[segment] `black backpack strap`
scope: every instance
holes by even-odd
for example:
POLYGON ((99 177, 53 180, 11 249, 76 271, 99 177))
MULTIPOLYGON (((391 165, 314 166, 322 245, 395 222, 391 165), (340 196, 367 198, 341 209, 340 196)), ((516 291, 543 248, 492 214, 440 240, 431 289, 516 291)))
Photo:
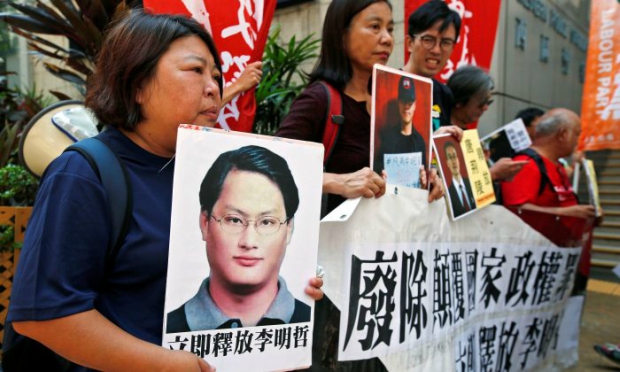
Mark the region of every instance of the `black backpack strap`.
MULTIPOLYGON (((132 200, 131 185, 125 167, 114 151, 102 141, 95 137, 82 140, 68 147, 65 151, 77 151, 86 159, 101 181, 104 188, 112 222, 111 240, 106 252, 105 275, 109 274, 118 251, 127 233, 130 222, 133 201, 132 200)), ((75 365, 38 342, 25 336, 17 335, 10 322, 5 325, 4 343, 6 347, 7 340, 18 339, 10 349, 3 350, 2 365, 4 371, 38 371, 65 372, 73 369, 75 365)))
POLYGON ((539 187, 538 194, 540 196, 547 184, 551 185, 551 182, 547 173, 547 171, 542 158, 537 152, 530 148, 527 148, 515 154, 515 156, 520 155, 524 155, 529 157, 534 160, 539 170, 541 175, 541 179, 539 187))
POLYGON ((107 145, 99 139, 95 137, 82 140, 68 147, 65 151, 77 151, 85 157, 101 181, 106 193, 112 223, 111 240, 111 244, 108 248, 106 256, 106 269, 109 270, 118 251, 128 231, 133 204, 130 181, 126 170, 116 153, 107 145))

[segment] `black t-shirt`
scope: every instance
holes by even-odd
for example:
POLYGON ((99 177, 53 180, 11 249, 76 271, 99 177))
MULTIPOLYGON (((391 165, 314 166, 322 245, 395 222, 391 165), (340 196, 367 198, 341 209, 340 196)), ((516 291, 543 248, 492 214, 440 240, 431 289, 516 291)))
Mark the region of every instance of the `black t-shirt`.
POLYGON ((433 102, 432 113, 433 131, 435 131, 441 126, 447 126, 451 125, 450 117, 454 101, 453 95, 449 87, 435 79, 432 79, 433 83, 433 102))
POLYGON ((380 143, 379 150, 375 159, 374 168, 375 172, 380 173, 384 168, 384 154, 394 154, 418 152, 422 152, 422 163, 426 168, 426 143, 420 134, 413 128, 411 135, 403 135, 400 130, 400 125, 391 125, 383 128, 380 132, 380 143))

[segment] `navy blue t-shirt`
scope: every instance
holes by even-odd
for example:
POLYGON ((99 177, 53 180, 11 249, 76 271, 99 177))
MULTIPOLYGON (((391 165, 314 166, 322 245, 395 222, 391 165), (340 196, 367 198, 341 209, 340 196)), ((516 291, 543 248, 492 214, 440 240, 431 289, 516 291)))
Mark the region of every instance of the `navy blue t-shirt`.
POLYGON ((121 157, 128 172, 132 187, 133 207, 129 230, 108 275, 104 275, 105 258, 109 243, 111 224, 106 198, 105 192, 97 176, 83 156, 76 152, 64 153, 52 162, 44 175, 27 230, 20 260, 14 280, 7 321, 47 320, 59 318, 94 309, 127 332, 148 342, 161 345, 170 224, 174 161, 151 154, 138 146, 116 129, 111 128, 99 136, 121 157))

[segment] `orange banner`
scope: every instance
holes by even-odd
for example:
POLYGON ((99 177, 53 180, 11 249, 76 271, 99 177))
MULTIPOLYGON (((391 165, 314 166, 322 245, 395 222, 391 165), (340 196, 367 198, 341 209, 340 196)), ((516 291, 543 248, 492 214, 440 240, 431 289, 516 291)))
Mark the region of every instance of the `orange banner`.
POLYGON ((579 143, 579 150, 620 149, 620 5, 617 0, 598 0, 592 1, 590 34, 586 68, 586 77, 583 94, 582 109, 582 132, 579 143))

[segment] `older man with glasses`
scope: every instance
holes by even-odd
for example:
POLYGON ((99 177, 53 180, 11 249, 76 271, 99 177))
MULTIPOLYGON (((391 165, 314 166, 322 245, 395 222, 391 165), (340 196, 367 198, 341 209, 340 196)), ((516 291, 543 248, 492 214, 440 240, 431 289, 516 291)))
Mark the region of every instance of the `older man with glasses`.
POLYGON ((294 229, 294 216, 299 204, 298 190, 288 165, 282 157, 264 148, 256 146, 247 146, 220 155, 204 177, 199 194, 201 208, 199 223, 203 239, 206 243, 206 252, 211 274, 203 282, 196 295, 179 308, 168 314, 166 333, 298 323, 310 321, 310 307, 292 296, 279 272, 294 229))

